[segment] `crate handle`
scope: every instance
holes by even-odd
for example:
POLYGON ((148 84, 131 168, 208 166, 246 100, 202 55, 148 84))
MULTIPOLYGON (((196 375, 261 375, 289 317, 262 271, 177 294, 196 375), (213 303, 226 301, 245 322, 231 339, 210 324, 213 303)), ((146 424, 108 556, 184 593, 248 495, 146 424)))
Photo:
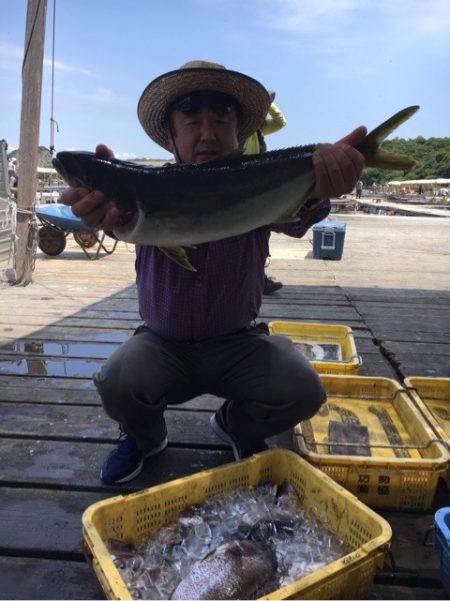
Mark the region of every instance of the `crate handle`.
POLYGON ((442 536, 446 541, 448 545, 450 542, 450 529, 447 525, 444 518, 450 513, 449 508, 442 508, 436 512, 435 519, 437 534, 442 534, 442 536))
POLYGON ((361 394, 354 396, 347 394, 342 395, 331 393, 330 392, 329 396, 334 398, 351 399, 360 399, 374 401, 376 402, 381 401, 393 401, 398 394, 406 392, 406 389, 402 388, 398 388, 390 397, 372 396, 365 396, 361 394))
MULTIPOLYGON (((348 337, 354 333, 350 331, 345 334, 346 335, 340 336, 335 336, 329 335, 325 332, 319 335, 311 334, 305 334, 308 340, 311 339, 323 340, 323 338, 334 340, 344 340, 348 337)), ((275 335, 279 336, 283 336, 292 339, 292 336, 298 336, 300 335, 294 332, 290 333, 281 332, 277 332, 275 335)), ((322 325, 324 324, 319 324, 322 325)))
POLYGON ((331 446, 348 447, 352 448, 354 447, 370 449, 372 448, 395 449, 425 450, 430 447, 433 443, 442 444, 448 452, 449 446, 445 441, 438 439, 430 439, 425 445, 399 445, 371 444, 355 443, 333 442, 328 441, 324 442, 321 442, 314 440, 307 439, 303 433, 299 432, 294 432, 295 436, 303 438, 306 445, 327 446, 331 446))

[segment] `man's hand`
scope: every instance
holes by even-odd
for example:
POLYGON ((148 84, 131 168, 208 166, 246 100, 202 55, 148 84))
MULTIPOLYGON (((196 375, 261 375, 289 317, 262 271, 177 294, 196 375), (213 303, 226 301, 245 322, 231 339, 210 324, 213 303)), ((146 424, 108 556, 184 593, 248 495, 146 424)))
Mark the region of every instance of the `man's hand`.
MULTIPOLYGON (((61 194, 61 202, 66 205, 71 206, 74 215, 81 218, 84 225, 106 231, 114 228, 120 224, 120 216, 119 211, 116 205, 113 201, 106 201, 103 193, 99 191, 90 191, 85 188, 76 188, 70 187, 61 194)), ((114 157, 113 152, 106 146, 101 144, 96 146, 96 153, 101 154, 109 158, 114 157)))
POLYGON ((337 197, 352 191, 361 175, 362 170, 364 166, 364 156, 353 147, 362 142, 367 134, 367 130, 364 126, 360 126, 344 138, 334 144, 318 144, 313 156, 316 178, 316 185, 314 190, 311 195, 311 198, 322 198, 337 197))

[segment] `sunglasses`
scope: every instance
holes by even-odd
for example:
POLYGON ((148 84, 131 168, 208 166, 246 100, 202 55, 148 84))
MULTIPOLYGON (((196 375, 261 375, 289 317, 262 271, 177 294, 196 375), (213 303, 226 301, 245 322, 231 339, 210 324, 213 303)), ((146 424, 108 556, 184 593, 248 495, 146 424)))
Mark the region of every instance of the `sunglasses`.
POLYGON ((188 115, 196 113, 204 106, 210 107, 213 111, 219 115, 227 115, 234 109, 239 118, 241 111, 240 105, 234 98, 221 92, 200 91, 190 93, 175 100, 169 107, 166 115, 170 115, 174 110, 180 110, 183 114, 188 115))

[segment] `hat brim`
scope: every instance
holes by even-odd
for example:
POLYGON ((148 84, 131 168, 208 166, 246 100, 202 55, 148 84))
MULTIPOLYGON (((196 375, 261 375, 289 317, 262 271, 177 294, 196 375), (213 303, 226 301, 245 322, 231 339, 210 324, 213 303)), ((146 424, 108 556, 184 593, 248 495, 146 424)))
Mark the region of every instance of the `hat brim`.
POLYGON ((171 151, 167 129, 167 110, 171 103, 182 96, 195 91, 216 91, 231 95, 239 104, 242 110, 238 125, 238 138, 240 143, 256 131, 262 124, 268 112, 270 105, 269 93, 257 80, 238 72, 225 69, 190 68, 176 70, 163 74, 154 80, 147 86, 142 94, 138 104, 138 118, 143 128, 150 138, 167 150, 171 151))

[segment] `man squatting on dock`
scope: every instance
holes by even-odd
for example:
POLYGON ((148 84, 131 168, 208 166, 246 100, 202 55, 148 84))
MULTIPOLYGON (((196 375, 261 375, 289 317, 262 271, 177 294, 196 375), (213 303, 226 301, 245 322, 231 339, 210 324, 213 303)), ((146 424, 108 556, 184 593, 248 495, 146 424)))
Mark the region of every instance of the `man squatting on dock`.
MULTIPOLYGON (((154 246, 136 246, 136 265, 139 308, 144 324, 114 352, 94 379, 106 413, 120 424, 122 434, 117 447, 106 458, 101 471, 102 480, 109 484, 129 481, 140 473, 146 459, 162 451, 168 445, 164 412, 168 404, 177 405, 207 392, 227 399, 211 420, 212 428, 232 449, 237 460, 268 448, 264 439, 282 432, 315 414, 327 397, 316 372, 287 338, 267 335, 267 330, 255 325, 261 302, 265 264, 271 230, 301 238, 311 225, 325 218, 330 210, 329 197, 337 197, 352 190, 361 174, 365 158, 352 147, 364 138, 367 129, 359 127, 336 144, 319 144, 314 154, 316 185, 309 201, 299 212, 296 221, 259 228, 239 236, 203 244, 188 252, 197 269, 196 274, 181 268, 154 246)), ((138 117, 149 137, 173 154, 178 163, 200 163, 235 151, 263 122, 270 104, 268 91, 256 80, 213 63, 193 61, 152 81, 144 91, 138 106, 138 117)), ((98 191, 70 187, 61 198, 87 226, 109 231, 127 227, 114 202, 98 191)), ((112 157, 112 151, 100 144, 95 151, 112 157)))

